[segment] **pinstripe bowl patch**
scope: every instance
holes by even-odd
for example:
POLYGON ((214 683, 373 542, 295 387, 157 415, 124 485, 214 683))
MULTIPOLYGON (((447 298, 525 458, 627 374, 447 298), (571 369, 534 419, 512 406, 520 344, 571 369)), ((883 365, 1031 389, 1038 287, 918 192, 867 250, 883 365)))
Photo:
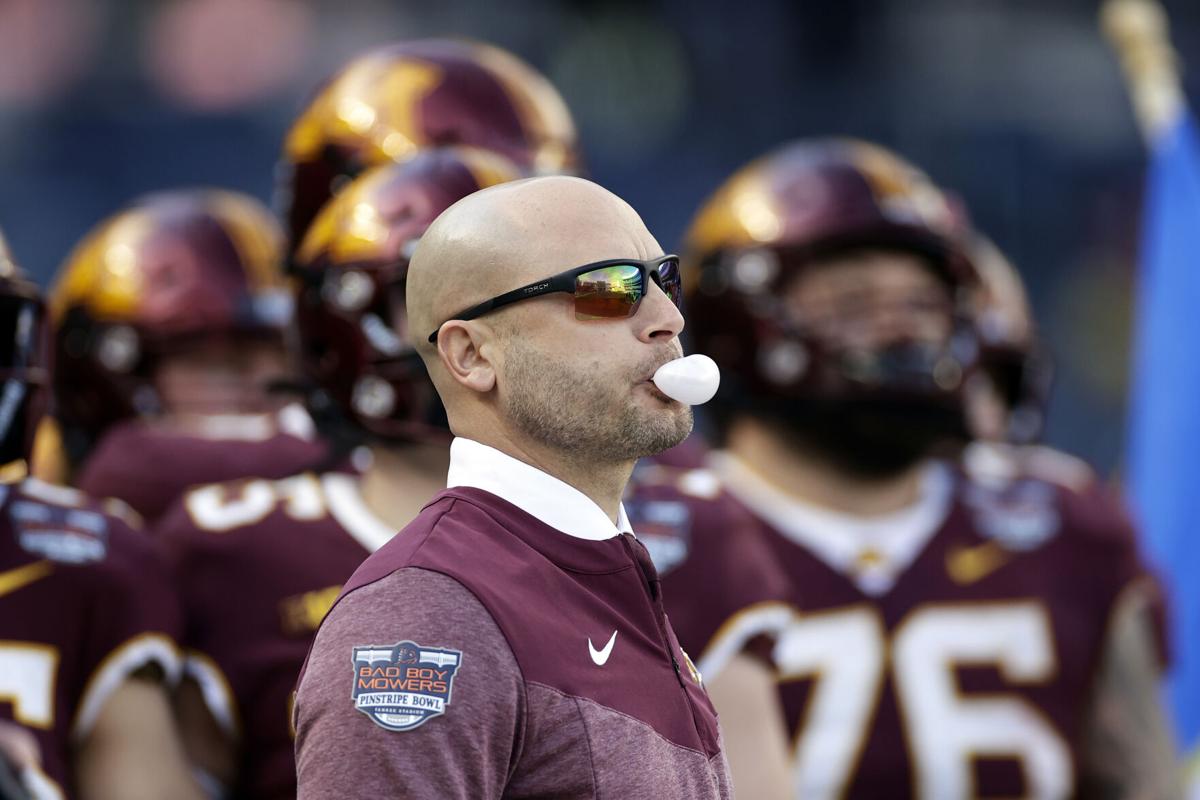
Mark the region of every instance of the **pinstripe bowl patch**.
POLYGON ((394 731, 405 731, 415 729, 434 717, 442 715, 450 703, 453 679, 464 658, 462 651, 421 645, 411 641, 402 641, 393 645, 355 646, 353 650, 354 681, 352 695, 355 707, 383 728, 394 731))

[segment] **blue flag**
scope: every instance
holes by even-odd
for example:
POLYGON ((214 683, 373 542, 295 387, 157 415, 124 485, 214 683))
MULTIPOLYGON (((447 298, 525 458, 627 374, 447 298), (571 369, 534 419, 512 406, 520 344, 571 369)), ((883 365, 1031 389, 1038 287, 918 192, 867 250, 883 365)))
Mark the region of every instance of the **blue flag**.
POLYGON ((1128 445, 1128 491, 1150 558, 1166 582, 1171 609, 1172 669, 1169 678, 1169 692, 1179 740, 1185 752, 1195 754, 1200 746, 1200 140, 1194 120, 1186 113, 1160 136, 1154 144, 1146 189, 1140 273, 1138 283, 1128 445))

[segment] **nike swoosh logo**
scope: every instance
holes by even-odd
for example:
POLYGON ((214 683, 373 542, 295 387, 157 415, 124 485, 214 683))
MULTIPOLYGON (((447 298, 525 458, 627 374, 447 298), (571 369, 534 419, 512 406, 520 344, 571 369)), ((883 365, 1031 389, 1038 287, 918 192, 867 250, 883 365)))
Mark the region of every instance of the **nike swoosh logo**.
POLYGON ((994 542, 990 541, 976 546, 961 546, 949 551, 946 556, 946 566, 949 577, 959 585, 968 585, 978 582, 1009 562, 1012 558, 1012 553, 994 542))
POLYGON ((0 597, 9 594, 50 574, 53 570, 53 564, 47 560, 42 560, 0 573, 0 597))
POLYGON ((612 651, 618 631, 615 630, 605 646, 601 650, 596 650, 589 636, 588 643, 591 658, 597 666, 604 666, 608 660, 612 651))

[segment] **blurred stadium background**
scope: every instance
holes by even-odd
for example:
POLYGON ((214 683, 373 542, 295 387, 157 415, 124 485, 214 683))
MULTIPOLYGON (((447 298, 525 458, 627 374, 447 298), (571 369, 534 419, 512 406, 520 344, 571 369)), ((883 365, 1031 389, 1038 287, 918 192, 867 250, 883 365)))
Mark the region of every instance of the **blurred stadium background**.
MULTIPOLYGON (((1130 290, 1136 255, 1145 154, 1115 57, 1096 27, 1097 0, 847 0, 839 2, 669 0, 648 3, 451 0, 435 3, 331 0, 0 0, 0 221, 18 257, 44 286, 87 228, 142 191, 203 183, 241 189, 268 200, 283 133, 304 98, 322 77, 365 47, 401 38, 436 35, 471 36, 509 48, 548 73, 575 112, 593 177, 632 202, 667 248, 674 248, 699 201, 735 168, 779 142, 801 136, 843 134, 878 140, 910 158, 965 198, 976 221, 1016 262, 1029 284, 1038 319, 1057 360, 1058 374, 1047 439, 1111 474, 1121 468, 1128 350, 1130 290)), ((1176 47, 1183 54, 1200 52, 1200 3, 1166 0, 1176 47)), ((1186 86, 1196 90, 1200 68, 1185 72, 1186 86)))

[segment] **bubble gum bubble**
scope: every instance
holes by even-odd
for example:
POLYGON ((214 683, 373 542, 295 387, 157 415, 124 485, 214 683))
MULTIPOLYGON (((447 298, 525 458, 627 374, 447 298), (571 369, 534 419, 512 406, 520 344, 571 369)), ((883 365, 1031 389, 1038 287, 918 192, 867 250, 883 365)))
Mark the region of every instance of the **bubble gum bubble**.
POLYGON ((663 364, 656 372, 652 380, 661 392, 675 400, 690 405, 700 405, 711 399, 717 391, 720 380, 719 370, 715 362, 707 356, 698 353, 663 364))

